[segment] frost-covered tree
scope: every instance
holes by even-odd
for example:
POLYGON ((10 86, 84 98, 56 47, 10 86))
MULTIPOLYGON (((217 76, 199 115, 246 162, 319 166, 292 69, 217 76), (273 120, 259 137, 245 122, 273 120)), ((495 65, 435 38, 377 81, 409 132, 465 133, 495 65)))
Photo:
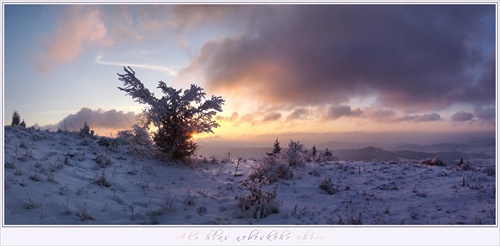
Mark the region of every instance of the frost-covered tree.
POLYGON ((132 128, 132 130, 123 130, 118 132, 118 139, 121 139, 129 142, 132 143, 140 145, 148 145, 152 144, 147 128, 148 127, 137 125, 139 124, 134 124, 132 128))
POLYGON ((147 125, 152 124, 159 129, 154 134, 153 140, 162 152, 167 153, 172 159, 183 159, 192 155, 197 150, 198 146, 193 139, 193 135, 201 133, 213 133, 213 128, 219 127, 219 124, 211 118, 218 112, 221 112, 224 101, 221 97, 212 96, 210 100, 205 100, 206 93, 204 93, 202 88, 192 84, 190 88, 183 91, 168 86, 162 80, 158 84, 158 88, 165 94, 160 98, 158 98, 146 88, 142 82, 135 76, 135 72, 129 67, 124 67, 125 74, 118 74, 119 80, 123 82, 124 86, 117 88, 124 91, 139 103, 149 105, 143 111, 147 121, 147 125))
POLYGON ((11 125, 13 126, 20 125, 21 121, 21 119, 20 115, 16 109, 13 113, 12 117, 12 121, 11 125))
POLYGON ((289 165, 293 167, 297 166, 301 166, 306 163, 305 162, 305 158, 303 149, 303 145, 299 142, 294 142, 292 139, 289 144, 289 148, 287 154, 289 165))

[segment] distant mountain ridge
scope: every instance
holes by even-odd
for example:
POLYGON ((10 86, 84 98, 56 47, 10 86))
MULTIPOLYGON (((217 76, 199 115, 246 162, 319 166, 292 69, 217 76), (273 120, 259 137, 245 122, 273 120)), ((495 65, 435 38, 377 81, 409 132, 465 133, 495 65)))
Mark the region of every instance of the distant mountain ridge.
POLYGON ((368 142, 354 142, 348 143, 344 142, 334 141, 322 143, 315 146, 319 148, 340 149, 361 149, 370 146, 390 151, 406 151, 427 152, 431 153, 444 152, 451 152, 455 151, 466 152, 474 151, 474 149, 481 148, 495 148, 496 144, 496 140, 493 138, 471 138, 459 143, 454 143, 446 142, 426 145, 420 144, 406 143, 392 144, 388 143, 368 142))
MULTIPOLYGON (((430 158, 437 156, 442 160, 449 163, 453 163, 463 158, 467 160, 476 158, 485 159, 493 158, 495 157, 484 153, 469 153, 458 151, 444 151, 431 153, 419 151, 404 150, 396 151, 388 151, 380 148, 369 146, 364 148, 350 149, 335 149, 331 150, 333 155, 337 158, 342 160, 365 161, 397 161, 406 160, 419 161, 423 159, 430 158)), ((208 147, 203 147, 197 152, 200 154, 207 157, 211 157, 213 155, 217 157, 226 157, 229 153, 231 158, 243 157, 244 158, 262 158, 267 157, 266 152, 272 151, 272 148, 236 147, 230 148, 208 147)), ((286 148, 282 148, 282 152, 286 152, 286 148)))
POLYGON ((437 152, 458 151, 464 151, 466 152, 471 150, 471 147, 467 145, 463 144, 455 143, 441 143, 437 144, 427 145, 405 144, 399 145, 393 148, 392 150, 397 151, 417 151, 434 153, 437 152))
POLYGON ((332 150, 333 155, 340 159, 344 159, 358 161, 390 161, 411 160, 418 161, 423 159, 430 158, 437 156, 444 161, 450 163, 455 162, 461 159, 472 159, 479 158, 483 159, 494 158, 494 156, 482 153, 469 153, 458 151, 445 151, 430 153, 426 152, 412 151, 407 150, 399 151, 388 151, 374 147, 370 146, 365 148, 359 149, 348 149, 332 150))

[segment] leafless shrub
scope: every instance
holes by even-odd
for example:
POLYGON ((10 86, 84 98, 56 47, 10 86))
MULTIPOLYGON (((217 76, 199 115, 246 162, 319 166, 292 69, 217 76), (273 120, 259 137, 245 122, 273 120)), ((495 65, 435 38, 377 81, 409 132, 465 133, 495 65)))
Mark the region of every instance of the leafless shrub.
POLYGON ((130 210, 131 214, 131 220, 135 220, 136 219, 135 214, 135 209, 133 205, 134 204, 129 204, 129 206, 128 206, 130 210))
POLYGON ((91 220, 91 221, 95 220, 95 218, 93 214, 87 209, 87 203, 85 202, 83 206, 77 205, 78 206, 78 210, 76 212, 76 216, 82 221, 86 221, 91 220))
POLYGON ((446 166, 446 165, 443 161, 438 158, 440 157, 432 157, 434 158, 430 158, 422 160, 420 162, 421 165, 438 166, 446 166))
POLYGON ((267 217, 268 215, 279 212, 279 207, 280 205, 276 198, 277 196, 278 185, 275 185, 274 188, 264 191, 262 186, 269 184, 265 176, 260 180, 258 179, 246 180, 242 182, 242 186, 250 192, 250 194, 237 196, 238 202, 238 206, 244 210, 252 210, 252 218, 258 219, 267 217))
POLYGON ((17 160, 12 160, 14 161, 10 162, 5 161, 5 164, 4 165, 6 169, 17 169, 17 160))
POLYGON ((495 167, 486 167, 488 168, 483 168, 485 169, 481 170, 489 176, 494 176, 496 173, 495 167))
POLYGON ((300 209, 299 208, 298 204, 296 204, 291 212, 291 215, 296 218, 298 219, 302 219, 303 216, 307 216, 311 215, 311 210, 307 207, 309 206, 304 206, 304 208, 300 209))
POLYGON ((185 204, 186 205, 184 210, 186 210, 187 206, 192 205, 196 204, 195 203, 194 201, 196 197, 195 195, 191 193, 191 190, 188 190, 188 196, 185 200, 184 202, 185 204))
POLYGON ((236 177, 238 176, 242 176, 242 174, 238 174, 238 170, 240 163, 241 162, 243 158, 239 157, 241 158, 238 158, 236 168, 235 166, 235 171, 234 176, 236 177))
POLYGON ((71 209, 70 210, 69 201, 69 195, 66 200, 66 203, 63 204, 64 208, 64 210, 63 214, 70 215, 73 213, 71 209))
POLYGON ((422 197, 427 197, 427 192, 425 191, 421 191, 419 190, 415 187, 413 187, 412 192, 416 194, 417 196, 422 197))
POLYGON ((37 182, 41 181, 42 180, 41 176, 37 173, 31 173, 29 177, 29 179, 34 181, 37 182))
POLYGON ((364 224, 362 222, 362 215, 363 215, 360 211, 357 216, 354 216, 352 215, 348 217, 348 224, 353 225, 360 225, 364 224))
POLYGON ((168 212, 172 212, 176 210, 174 203, 176 199, 176 196, 173 197, 169 194, 168 194, 164 201, 160 204, 160 208, 162 212, 162 214, 166 214, 168 212))
POLYGON ((69 189, 67 183, 65 186, 60 188, 58 192, 60 195, 64 196, 68 195, 68 193, 69 189))
POLYGON ((54 171, 59 170, 64 168, 64 162, 58 158, 50 167, 49 169, 53 172, 54 171))
POLYGON ((36 208, 40 206, 40 203, 39 203, 32 199, 30 194, 28 191, 27 196, 25 196, 21 204, 22 208, 27 209, 32 209, 36 208))
POLYGON ((320 183, 319 188, 325 191, 330 195, 332 195, 338 193, 340 190, 340 186, 335 184, 334 183, 331 176, 328 176, 320 180, 320 183))
POLYGON ((105 137, 101 137, 97 142, 99 146, 103 146, 108 148, 115 149, 119 146, 119 141, 116 139, 105 137))
POLYGON ((230 151, 225 157, 221 159, 221 163, 227 163, 231 162, 230 153, 230 151))
POLYGON ((321 175, 320 171, 316 168, 314 169, 307 174, 317 177, 320 177, 321 175))
POLYGON ((380 185, 375 188, 375 189, 386 190, 398 190, 398 188, 395 183, 394 181, 390 181, 389 183, 385 183, 380 185))
POLYGON ((25 140, 21 140, 21 142, 19 146, 20 148, 29 149, 29 143, 25 140))
POLYGON ((469 161, 465 161, 462 159, 461 159, 458 164, 456 168, 457 170, 466 171, 475 170, 475 168, 471 165, 469 161))
POLYGON ((107 181, 104 170, 101 175, 96 174, 96 176, 94 180, 94 183, 100 186, 109 187, 113 186, 107 181))
POLYGON ((253 169, 252 173, 248 176, 252 180, 254 179, 263 180, 265 176, 269 183, 273 183, 279 180, 279 179, 283 179, 288 180, 293 178, 294 174, 292 168, 288 164, 277 161, 273 158, 269 158, 265 160, 260 165, 253 169))
POLYGON ((448 173, 444 171, 440 171, 438 174, 439 177, 445 177, 450 175, 448 173))
POLYGON ((100 168, 104 168, 108 166, 112 165, 112 162, 110 158, 104 153, 99 153, 95 159, 96 163, 98 164, 100 168))
POLYGON ((15 176, 19 176, 23 175, 23 173, 21 169, 16 167, 15 172, 14 170, 14 174, 15 176))

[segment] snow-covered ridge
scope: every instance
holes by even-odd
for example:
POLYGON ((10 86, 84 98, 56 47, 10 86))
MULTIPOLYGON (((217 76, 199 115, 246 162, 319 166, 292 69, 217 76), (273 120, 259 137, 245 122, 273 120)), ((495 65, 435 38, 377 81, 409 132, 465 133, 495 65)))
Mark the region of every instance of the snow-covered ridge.
POLYGON ((248 178, 264 160, 230 158, 213 160, 209 157, 197 157, 189 165, 157 159, 151 147, 122 144, 98 138, 86 138, 74 133, 39 131, 33 129, 7 126, 4 132, 4 225, 116 225, 135 224, 204 225, 208 224, 303 225, 328 225, 351 224, 376 225, 380 224, 405 225, 465 225, 496 224, 496 189, 494 168, 475 168, 467 170, 454 167, 429 166, 407 163, 390 164, 379 162, 344 161, 312 162, 292 169, 293 173, 272 183, 262 185, 262 194, 276 195, 272 202, 278 208, 265 218, 254 217, 255 211, 242 209, 242 200, 252 196, 251 189, 256 188, 248 178))

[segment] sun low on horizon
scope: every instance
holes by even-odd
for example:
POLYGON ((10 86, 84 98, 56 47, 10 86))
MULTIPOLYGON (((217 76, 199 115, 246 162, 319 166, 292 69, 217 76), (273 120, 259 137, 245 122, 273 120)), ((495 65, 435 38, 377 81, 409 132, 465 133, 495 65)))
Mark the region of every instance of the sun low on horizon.
POLYGON ((234 141, 271 144, 278 137, 288 142, 292 138, 310 145, 334 140, 351 141, 442 142, 449 138, 458 139, 477 135, 495 137, 496 123, 496 4, 445 5, 423 4, 416 5, 402 4, 371 5, 321 4, 310 5, 266 4, 186 4, 104 4, 19 4, 3 3, 4 31, 3 69, 4 99, 4 125, 9 125, 13 111, 18 111, 28 125, 56 131, 65 123, 68 128, 80 129, 85 121, 101 136, 116 136, 117 131, 130 129, 146 106, 133 100, 116 87, 123 86, 118 77, 128 65, 134 69, 138 78, 159 98, 163 95, 157 87, 159 80, 176 89, 187 89, 192 83, 202 87, 208 100, 212 95, 221 96, 225 101, 223 110, 214 117, 220 125, 213 133, 191 135, 195 141, 234 141))

